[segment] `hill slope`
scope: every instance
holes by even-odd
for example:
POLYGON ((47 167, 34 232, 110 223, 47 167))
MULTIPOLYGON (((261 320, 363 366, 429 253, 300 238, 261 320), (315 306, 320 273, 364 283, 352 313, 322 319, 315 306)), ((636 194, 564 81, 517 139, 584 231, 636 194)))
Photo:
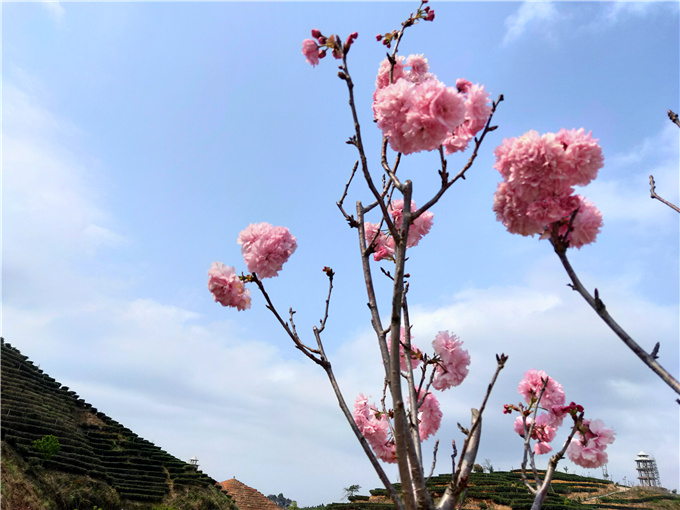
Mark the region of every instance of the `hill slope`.
MULTIPOLYGON (((659 490, 622 487, 610 481, 557 472, 555 475, 549 495, 542 508, 546 510, 592 510, 596 509, 625 510, 631 509, 644 510, 680 509, 680 497, 669 493, 663 489, 659 490)), ((529 510, 533 501, 533 497, 524 486, 519 471, 510 472, 471 473, 463 509, 529 510)), ((353 502, 327 505, 326 510, 384 510, 395 507, 387 497, 387 491, 382 488, 370 490, 370 496, 355 496, 353 502)), ((451 474, 432 476, 428 483, 428 489, 435 499, 441 497, 451 479, 451 474)), ((400 489, 400 484, 394 484, 396 490, 400 489)))
POLYGON ((103 509, 145 509, 163 505, 185 509, 236 509, 236 506, 212 478, 139 436, 84 401, 73 391, 54 380, 3 339, 1 345, 2 384, 1 388, 2 488, 1 508, 5 510, 38 509, 91 509, 96 505, 103 509), (56 436, 60 450, 51 457, 35 448, 34 442, 46 436, 56 436))

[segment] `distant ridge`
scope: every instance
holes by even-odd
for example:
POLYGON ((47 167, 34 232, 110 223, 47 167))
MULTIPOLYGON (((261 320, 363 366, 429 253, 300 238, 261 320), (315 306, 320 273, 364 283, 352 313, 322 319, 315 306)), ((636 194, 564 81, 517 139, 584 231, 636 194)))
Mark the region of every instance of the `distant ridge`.
POLYGON ((194 509, 237 509, 236 505, 212 478, 139 436, 80 398, 75 392, 47 375, 11 345, 0 338, 2 372, 0 425, 2 444, 2 508, 73 508, 74 504, 90 509, 95 505, 104 508, 150 508, 160 503, 194 509), (61 449, 49 460, 33 446, 33 442, 47 435, 57 436, 61 449), (190 500, 195 503, 185 507, 183 501, 190 500), (26 506, 22 498, 30 500, 32 506, 26 506))
POLYGON ((258 491, 233 478, 229 480, 224 481, 220 484, 225 491, 226 489, 236 502, 240 510, 280 510, 282 508, 258 491))

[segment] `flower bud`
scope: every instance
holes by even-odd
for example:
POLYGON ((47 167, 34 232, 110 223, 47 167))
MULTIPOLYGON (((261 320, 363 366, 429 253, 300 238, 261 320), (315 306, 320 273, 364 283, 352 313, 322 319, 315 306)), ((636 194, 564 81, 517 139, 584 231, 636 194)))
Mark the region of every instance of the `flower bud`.
POLYGON ((323 36, 322 35, 320 31, 321 30, 316 29, 312 29, 311 33, 312 37, 313 37, 317 39, 323 36))

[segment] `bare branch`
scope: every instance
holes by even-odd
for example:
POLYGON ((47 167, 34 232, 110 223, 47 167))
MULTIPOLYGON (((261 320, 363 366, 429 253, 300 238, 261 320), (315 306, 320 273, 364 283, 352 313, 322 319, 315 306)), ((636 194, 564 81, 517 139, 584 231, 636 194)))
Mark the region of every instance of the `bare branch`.
POLYGON ((439 443, 439 440, 437 440, 434 447, 433 454, 433 461, 431 467, 431 469, 426 482, 427 483, 433 475, 435 468, 437 459, 437 455, 439 443))
MULTIPOLYGON (((680 213, 680 209, 679 207, 664 199, 657 194, 655 190, 655 182, 652 174, 649 176, 650 184, 650 195, 652 199, 657 199, 677 212, 680 213)), ((677 115, 675 116, 676 120, 677 120, 677 115)))
MULTIPOLYGON (((254 273, 250 278, 252 281, 256 283, 267 303, 266 307, 271 311, 289 336, 293 340, 295 347, 318 365, 324 366, 324 360, 314 355, 315 354, 320 354, 319 351, 311 348, 302 343, 297 334, 282 318, 276 309, 265 289, 262 283, 254 273)), ((293 312, 291 307, 290 312, 292 321, 293 312)))
MULTIPOLYGON (((461 495, 467 486, 468 477, 473 467, 477 452, 481 435, 481 427, 482 415, 491 392, 499 374, 503 368, 509 356, 502 354, 496 356, 497 360, 497 367, 488 388, 480 410, 472 409, 472 425, 464 443, 462 455, 457 468, 453 477, 437 507, 438 510, 452 510, 456 506, 460 499, 461 495)), ((455 469, 455 462, 456 448, 453 442, 454 455, 453 456, 455 469)))
POLYGON ((666 370, 659 364, 653 356, 640 347, 626 331, 610 316, 605 307, 596 290, 595 298, 587 291, 578 278, 566 255, 566 246, 558 240, 551 238, 551 242, 555 250, 572 282, 571 287, 580 294, 610 328, 642 361, 677 393, 680 394, 680 383, 666 370))
POLYGON ((676 113, 669 109, 667 113, 670 120, 674 123, 679 127, 680 127, 680 121, 677 113, 676 113))
POLYGON ((358 167, 359 162, 357 161, 353 168, 349 179, 345 186, 344 191, 340 199, 336 204, 347 221, 351 228, 358 228, 358 224, 354 217, 346 213, 343 207, 344 201, 347 196, 349 187, 352 181, 358 167))

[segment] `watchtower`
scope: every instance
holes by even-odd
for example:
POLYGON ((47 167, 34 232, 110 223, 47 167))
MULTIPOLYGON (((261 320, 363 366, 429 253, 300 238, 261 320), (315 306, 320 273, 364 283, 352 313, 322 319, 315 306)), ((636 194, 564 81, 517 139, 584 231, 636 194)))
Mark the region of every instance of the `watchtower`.
POLYGON ((642 451, 641 451, 635 460, 638 473, 639 486, 648 487, 661 487, 657 465, 655 459, 651 456, 642 451))

